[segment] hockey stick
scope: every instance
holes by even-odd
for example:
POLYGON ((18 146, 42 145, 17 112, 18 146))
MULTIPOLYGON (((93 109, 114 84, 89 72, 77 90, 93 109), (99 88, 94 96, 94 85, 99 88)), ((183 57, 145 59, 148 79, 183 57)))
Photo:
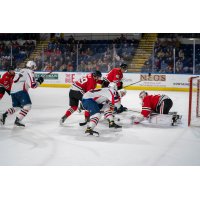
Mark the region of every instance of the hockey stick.
POLYGON ((79 123, 79 126, 83 126, 87 124, 87 121, 86 121, 82 123, 79 123))
POLYGON ((124 88, 125 88, 132 85, 136 84, 140 82, 148 79, 149 77, 150 79, 151 73, 149 73, 148 77, 144 79, 137 82, 131 84, 123 87, 124 88))
POLYGON ((56 69, 60 67, 56 67, 55 69, 51 71, 47 74, 42 77, 44 78, 46 77, 55 71, 58 70, 56 69))

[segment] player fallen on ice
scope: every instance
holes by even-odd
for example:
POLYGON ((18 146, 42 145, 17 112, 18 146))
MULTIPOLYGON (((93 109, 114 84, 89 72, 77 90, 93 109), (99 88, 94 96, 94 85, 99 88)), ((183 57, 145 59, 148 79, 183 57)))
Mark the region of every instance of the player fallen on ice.
MULTIPOLYGON (((112 109, 114 108, 110 108, 111 110, 113 115, 114 114, 118 114, 123 112, 125 108, 126 111, 128 109, 124 107, 121 104, 121 98, 125 96, 127 92, 125 89, 120 89, 120 90, 117 91, 117 86, 115 85, 117 84, 112 83, 107 87, 110 88, 111 90, 115 90, 116 91, 118 92, 116 92, 115 91, 114 98, 115 106, 113 111, 112 109)), ((83 126, 87 124, 90 120, 88 120, 82 123, 79 123, 80 126, 83 126)), ((100 109, 101 113, 104 111, 100 109)))
POLYGON ((36 88, 43 83, 44 80, 43 77, 39 77, 36 81, 35 79, 35 75, 33 71, 32 70, 36 65, 36 63, 32 61, 32 62, 27 63, 27 67, 21 70, 20 71, 18 75, 14 78, 13 83, 11 90, 12 103, 13 107, 8 109, 1 117, 0 115, 0 121, 1 125, 5 124, 6 117, 11 115, 20 110, 19 114, 18 114, 14 123, 15 126, 20 127, 25 127, 25 125, 21 123, 21 122, 31 109, 31 105, 32 103, 30 97, 28 93, 29 88, 35 89, 36 88))
MULTIPOLYGON (((97 84, 101 84, 102 82, 102 80, 100 80, 102 76, 101 72, 97 70, 96 70, 92 73, 88 74, 84 77, 80 78, 79 80, 74 82, 70 88, 69 97, 69 103, 70 107, 67 111, 65 115, 60 119, 60 124, 63 124, 68 117, 76 111, 78 107, 79 101, 82 101, 82 98, 85 93, 92 89, 95 89, 96 85, 97 84)), ((88 121, 90 116, 88 111, 85 111, 85 120, 88 121)))
POLYGON ((12 66, 8 66, 8 71, 4 74, 0 80, 0 100, 2 99, 5 93, 6 91, 8 95, 10 95, 11 85, 12 87, 12 82, 15 76, 14 67, 12 66))
POLYGON ((116 91, 111 89, 112 88, 103 88, 101 89, 97 89, 88 91, 88 92, 83 95, 82 104, 85 109, 89 111, 90 115, 90 120, 89 125, 85 132, 85 133, 86 136, 90 135, 99 136, 99 133, 93 130, 97 125, 99 121, 100 117, 100 110, 104 111, 104 115, 107 120, 108 120, 109 124, 109 128, 113 128, 117 129, 118 128, 122 128, 122 127, 116 124, 115 124, 111 110, 111 108, 114 109, 115 104, 114 100, 114 96, 116 91))
POLYGON ((172 100, 166 95, 159 95, 161 94, 155 95, 148 95, 148 93, 144 91, 141 91, 139 95, 140 101, 141 99, 142 109, 141 114, 138 116, 132 115, 131 118, 132 122, 136 124, 138 124, 143 121, 143 120, 149 116, 150 122, 152 123, 161 124, 176 125, 179 121, 179 115, 176 115, 176 113, 169 113, 169 110, 172 108, 173 104, 172 100))

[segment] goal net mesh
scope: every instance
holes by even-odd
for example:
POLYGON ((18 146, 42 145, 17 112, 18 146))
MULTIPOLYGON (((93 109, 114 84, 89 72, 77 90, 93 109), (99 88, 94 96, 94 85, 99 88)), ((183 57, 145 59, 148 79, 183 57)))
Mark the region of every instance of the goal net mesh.
POLYGON ((190 87, 189 108, 188 125, 195 126, 200 126, 200 109, 199 103, 200 97, 200 79, 199 77, 197 78, 191 78, 190 83, 190 87))

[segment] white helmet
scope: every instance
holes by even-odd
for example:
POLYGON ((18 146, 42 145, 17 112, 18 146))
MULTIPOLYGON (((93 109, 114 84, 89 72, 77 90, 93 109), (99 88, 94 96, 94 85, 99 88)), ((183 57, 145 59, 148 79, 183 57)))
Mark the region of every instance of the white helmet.
POLYGON ((33 65, 35 69, 36 66, 36 63, 33 61, 28 61, 26 65, 28 68, 32 68, 33 65))
POLYGON ((118 90, 118 93, 120 97, 121 98, 126 95, 127 91, 125 89, 122 89, 118 90), (124 96, 123 94, 124 92, 124 96), (123 96, 122 97, 122 95, 123 95, 123 96))
POLYGON ((139 95, 139 98, 143 100, 146 95, 148 95, 148 93, 144 91, 141 91, 139 95))

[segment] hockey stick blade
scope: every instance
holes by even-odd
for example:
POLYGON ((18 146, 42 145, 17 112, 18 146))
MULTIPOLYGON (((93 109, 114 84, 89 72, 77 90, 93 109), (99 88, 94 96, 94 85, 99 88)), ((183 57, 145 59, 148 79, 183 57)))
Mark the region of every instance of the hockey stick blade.
POLYGON ((82 122, 84 123, 79 123, 79 126, 83 126, 87 124, 87 122, 82 122))

